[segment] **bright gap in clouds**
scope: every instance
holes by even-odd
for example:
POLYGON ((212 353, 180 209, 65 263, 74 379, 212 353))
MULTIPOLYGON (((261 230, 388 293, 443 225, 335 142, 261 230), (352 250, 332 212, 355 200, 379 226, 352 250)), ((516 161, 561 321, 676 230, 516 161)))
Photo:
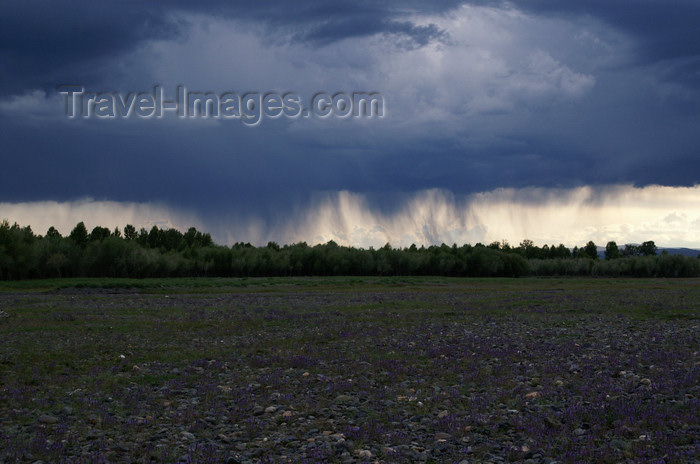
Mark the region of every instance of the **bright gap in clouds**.
POLYGON ((88 230, 98 225, 112 229, 129 223, 137 227, 173 227, 183 231, 192 225, 205 232, 210 232, 217 243, 230 245, 239 241, 262 245, 272 240, 282 244, 304 241, 312 245, 333 240, 340 244, 361 247, 379 247, 387 243, 398 246, 442 244, 489 243, 505 239, 515 246, 526 238, 538 245, 562 243, 569 247, 580 246, 590 240, 601 246, 612 240, 620 244, 654 240, 658 246, 700 248, 700 185, 689 187, 648 186, 643 188, 622 185, 602 187, 582 187, 571 189, 548 189, 544 188, 502 189, 457 198, 445 190, 426 190, 410 195, 390 213, 379 212, 364 195, 344 191, 322 194, 298 214, 280 220, 274 226, 258 218, 212 219, 165 204, 111 202, 87 200, 64 202, 0 203, 0 217, 23 225, 31 225, 35 233, 44 234, 51 225, 67 236, 78 221, 85 221, 88 230))

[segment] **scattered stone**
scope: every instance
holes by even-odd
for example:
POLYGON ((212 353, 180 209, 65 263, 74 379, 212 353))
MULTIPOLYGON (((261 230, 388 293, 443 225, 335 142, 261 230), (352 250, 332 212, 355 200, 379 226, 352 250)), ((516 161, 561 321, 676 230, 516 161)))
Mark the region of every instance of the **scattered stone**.
POLYGON ((38 421, 43 424, 54 424, 59 422, 59 418, 56 417, 51 415, 44 414, 44 415, 39 416, 38 421))
POLYGON ((125 452, 125 453, 130 451, 132 449, 131 448, 128 444, 124 443, 119 443, 115 445, 114 449, 118 451, 125 452))
POLYGON ((558 419, 548 416, 546 417, 545 417, 544 421, 547 426, 551 428, 559 428, 563 425, 562 424, 558 419))
MULTIPOLYGON (((409 325, 392 328, 376 327, 360 343, 371 345, 389 356, 374 363, 357 362, 347 367, 357 345, 356 321, 342 321, 330 329, 321 325, 314 336, 329 337, 338 332, 338 351, 313 351, 314 374, 286 364, 296 347, 252 343, 251 352, 235 352, 221 360, 209 360, 206 352, 182 363, 182 376, 168 375, 181 372, 166 361, 135 364, 137 348, 110 348, 100 361, 112 368, 120 351, 131 361, 122 361, 112 372, 118 379, 113 389, 77 389, 72 366, 58 363, 47 380, 46 397, 35 384, 26 393, 0 385, 0 397, 11 399, 0 415, 0 428, 9 436, 26 437, 22 462, 87 461, 103 450, 107 462, 131 462, 146 451, 153 462, 204 461, 203 453, 224 464, 285 463, 325 460, 345 464, 391 462, 469 462, 556 464, 562 458, 554 448, 532 442, 521 425, 545 430, 544 437, 575 440, 591 460, 589 445, 606 448, 621 462, 640 462, 646 453, 665 452, 666 440, 655 440, 669 429, 678 434, 678 452, 693 453, 695 425, 689 405, 693 406, 699 392, 694 384, 684 384, 677 388, 666 376, 687 373, 700 353, 682 344, 684 356, 668 361, 662 371, 643 358, 627 365, 608 353, 617 348, 634 353, 653 334, 666 346, 679 340, 695 341, 696 321, 675 320, 649 331, 643 322, 597 312, 584 316, 587 332, 581 335, 602 340, 572 354, 570 338, 559 339, 559 315, 542 331, 525 319, 482 324, 475 319, 461 356, 451 352, 445 359, 468 366, 492 363, 494 377, 484 377, 478 371, 466 382, 435 374, 425 353, 451 348, 443 343, 456 338, 470 321, 442 321, 427 331, 402 333, 409 325), (584 423, 567 413, 568 406, 590 409, 604 394, 615 407, 629 403, 678 413, 679 422, 668 424, 651 421, 643 426, 616 424, 613 431, 601 426, 596 417, 584 423), (28 418, 46 438, 30 446, 62 446, 59 458, 29 448, 31 424, 14 420, 28 418), (411 367, 406 334, 419 338, 412 348, 418 368, 411 367), (64 424, 75 433, 75 441, 61 443, 64 424), (592 399, 583 385, 595 384, 599 396, 592 399), (142 383, 141 372, 152 373, 157 382, 142 383), (499 381, 498 396, 492 396, 491 385, 499 381), (543 355, 558 356, 555 364, 538 356, 543 355), (577 374, 568 373, 569 366, 577 364, 577 374), (353 381, 346 380, 353 370, 353 381)), ((229 308, 245 306, 226 297, 225 304, 216 305, 210 316, 225 322, 231 317, 229 308)), ((290 335, 288 326, 272 324, 259 335, 269 340, 290 335)), ((233 347, 249 343, 244 327, 219 342, 233 347)), ((0 357, 0 367, 18 373, 12 353, 0 357)), ((0 448, 0 463, 15 461, 9 451, 0 448)), ((251 299, 251 304, 267 313, 268 302, 251 299)), ((289 317, 289 307, 263 317, 289 317)), ((341 317, 331 312, 318 313, 334 322, 341 317)), ((243 320, 264 316, 240 311, 243 320)), ((198 297, 191 305, 210 307, 198 297)), ((362 349, 358 354, 372 358, 374 353, 362 349)), ((206 350, 205 337, 196 342, 206 350)), ((309 328, 317 316, 309 314, 309 328)), ((571 326, 567 337, 580 329, 571 326)), ((393 306, 381 310, 393 315, 393 306)), ((306 331, 307 320, 297 326, 306 331)), ((294 304, 314 308, 303 301, 294 304)))
POLYGON ((610 441, 610 446, 614 448, 622 451, 627 450, 631 448, 631 443, 627 441, 619 439, 614 439, 610 441))

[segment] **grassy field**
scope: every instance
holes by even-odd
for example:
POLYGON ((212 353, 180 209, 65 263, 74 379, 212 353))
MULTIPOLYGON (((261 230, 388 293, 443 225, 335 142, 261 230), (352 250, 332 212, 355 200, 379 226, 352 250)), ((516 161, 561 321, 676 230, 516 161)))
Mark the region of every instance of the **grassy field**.
POLYGON ((534 277, 524 278, 463 278, 432 276, 390 276, 386 277, 366 276, 349 276, 343 277, 330 276, 326 277, 178 278, 155 278, 137 279, 115 278, 77 278, 43 279, 12 281, 0 281, 0 293, 23 292, 47 292, 65 289, 86 289, 121 290, 144 294, 153 293, 207 293, 232 292, 248 288, 256 290, 272 287, 287 287, 300 290, 321 288, 329 290, 365 291, 378 288, 386 290, 395 287, 411 287, 413 291, 424 291, 434 286, 456 288, 464 288, 480 291, 500 290, 509 291, 541 289, 602 289, 606 288, 621 289, 649 289, 673 287, 691 289, 700 286, 700 278, 679 279, 619 278, 534 277))
POLYGON ((700 279, 566 279, 330 278, 200 279, 70 279, 0 283, 0 355, 0 462, 328 462, 529 462, 693 462, 700 454, 700 279))

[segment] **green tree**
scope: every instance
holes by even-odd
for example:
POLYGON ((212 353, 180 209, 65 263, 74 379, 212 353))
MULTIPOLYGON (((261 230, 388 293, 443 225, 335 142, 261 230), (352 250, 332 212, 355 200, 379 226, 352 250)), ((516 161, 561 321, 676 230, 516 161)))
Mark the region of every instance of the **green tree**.
POLYGON ((171 228, 161 232, 161 244, 160 246, 164 247, 168 251, 175 250, 179 250, 184 248, 184 242, 182 233, 176 229, 171 228))
MULTIPOLYGON (((528 239, 524 239, 520 244, 518 249, 523 256, 528 259, 539 258, 543 251, 543 250, 534 245, 533 241, 528 239)), ((546 250, 548 253, 548 246, 546 250)))
POLYGON ((74 243, 82 248, 84 248, 88 241, 88 232, 85 225, 81 220, 74 228, 70 233, 69 237, 74 243))
POLYGON ((657 248, 654 242, 655 241, 647 241, 642 243, 642 244, 639 248, 639 253, 644 256, 655 256, 657 253, 657 248))
POLYGON ((110 230, 106 227, 96 226, 91 232, 89 236, 89 241, 95 241, 99 242, 106 238, 110 236, 111 234, 110 230))
POLYGON ((159 248, 162 243, 162 231, 155 225, 153 225, 149 233, 148 232, 148 237, 147 241, 150 248, 159 248))
POLYGON ((607 260, 616 259, 620 257, 620 254, 619 249, 615 241, 611 241, 607 243, 605 251, 605 259, 607 260))
POLYGON ((129 241, 134 240, 138 237, 138 234, 134 226, 130 224, 127 224, 124 228, 124 238, 129 241))
POLYGON ((622 251, 622 256, 626 257, 637 256, 640 254, 638 246, 631 244, 626 244, 624 249, 622 251))
POLYGON ((140 245, 145 248, 149 246, 149 235, 148 231, 144 228, 143 227, 139 229, 138 235, 136 239, 139 244, 140 245))
POLYGON ((183 236, 184 242, 187 247, 205 247, 213 245, 213 241, 211 238, 210 234, 203 234, 198 231, 194 227, 190 227, 187 232, 183 236))
POLYGON ((593 241, 589 241, 586 245, 583 250, 583 255, 586 257, 593 259, 598 259, 598 256, 597 247, 593 241))
POLYGON ((564 245, 560 243, 558 247, 553 244, 550 248, 549 257, 554 259, 558 259, 569 258, 572 256, 572 251, 564 245))
POLYGON ((47 231, 46 236, 48 238, 61 238, 61 235, 57 229, 56 229, 52 226, 51 225, 47 231))

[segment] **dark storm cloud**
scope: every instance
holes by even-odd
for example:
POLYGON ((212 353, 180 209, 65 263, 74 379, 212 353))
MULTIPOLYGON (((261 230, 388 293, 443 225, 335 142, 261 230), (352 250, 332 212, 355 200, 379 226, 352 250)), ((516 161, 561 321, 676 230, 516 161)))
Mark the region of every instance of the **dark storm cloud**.
POLYGON ((598 0, 576 1, 542 0, 514 0, 512 4, 527 11, 537 14, 548 14, 568 16, 588 15, 597 18, 622 31, 633 35, 637 41, 636 64, 651 64, 662 61, 673 60, 681 60, 676 75, 670 74, 668 78, 700 88, 700 15, 700 2, 695 1, 631 0, 598 0))
POLYGON ((104 66, 117 56, 132 49, 144 40, 174 38, 181 33, 182 24, 167 15, 159 8, 153 8, 134 2, 96 2, 88 0, 62 1, 46 0, 42 1, 3 2, 0 8, 0 56, 3 64, 0 73, 0 91, 2 95, 20 93, 24 90, 40 88, 53 91, 57 83, 74 83, 89 84, 99 78, 104 66))
MULTIPOLYGON (((88 0, 64 1, 38 1, 6 2, 0 7, 0 54, 3 64, 0 77, 2 95, 20 93, 24 90, 39 88, 48 90, 57 82, 99 82, 108 62, 151 39, 176 39, 187 34, 187 23, 181 14, 194 13, 256 22, 265 28, 265 34, 273 39, 300 41, 319 46, 344 39, 379 34, 392 35, 400 46, 411 48, 425 45, 431 41, 447 39, 447 33, 434 24, 417 25, 408 18, 411 14, 439 14, 453 10, 461 4, 492 5, 497 3, 480 1, 462 2, 455 1, 437 2, 402 1, 376 2, 337 1, 333 2, 312 0, 290 3, 286 1, 254 2, 207 1, 203 2, 95 2, 88 0)), ((531 13, 567 17, 588 16, 598 19, 637 38, 636 59, 640 65, 675 60, 666 76, 668 80, 696 87, 700 85, 700 3, 693 1, 668 2, 631 0, 571 2, 555 0, 517 0, 499 3, 501 7, 515 6, 531 13)))
MULTIPOLYGON (((287 217, 311 201, 314 192, 347 190, 365 194, 380 211, 399 209, 404 194, 435 187, 466 195, 502 187, 564 187, 621 183, 691 185, 700 181, 697 128, 700 85, 700 6, 697 2, 516 0, 506 3, 473 1, 468 4, 524 11, 535 18, 519 24, 497 13, 483 16, 483 37, 465 34, 464 42, 456 45, 439 15, 456 12, 462 2, 389 1, 155 2, 44 1, 4 2, 0 8, 0 102, 41 89, 49 96, 36 97, 40 105, 59 107, 55 86, 72 82, 96 90, 120 90, 130 82, 153 84, 152 69, 141 61, 162 53, 176 60, 159 62, 167 79, 175 69, 186 84, 200 85, 199 76, 220 75, 220 82, 251 82, 277 75, 284 85, 310 81, 303 73, 316 74, 314 84, 387 83, 388 117, 367 131, 355 124, 301 124, 293 128, 287 121, 265 121, 260 128, 246 128, 237 123, 204 125, 197 121, 74 121, 50 119, 28 123, 9 110, 0 119, 3 131, 0 201, 69 200, 86 197, 123 201, 160 201, 214 215, 226 210, 244 216, 287 217), (565 39, 558 53, 548 53, 546 33, 522 29, 542 25, 541 17, 571 21, 573 30, 583 23, 621 33, 633 46, 620 53, 590 52, 604 64, 598 67, 576 57, 578 49, 565 33, 550 40, 565 39), (202 17, 224 24, 217 32, 243 23, 256 32, 230 36, 248 42, 221 42, 197 22, 202 17), (267 64, 265 52, 282 44, 282 53, 299 53, 289 61, 270 58, 278 67, 267 64), (163 47, 145 51, 126 66, 119 60, 157 39, 163 47), (439 41, 445 54, 409 55, 439 41), (375 35, 397 47, 365 49, 375 35), (343 61, 356 51, 357 57, 351 74, 343 61), (190 48, 176 48, 194 37, 202 39, 190 48), (435 122, 422 123, 421 116, 438 112, 435 122), (536 48, 541 60, 526 61, 536 48), (228 47, 242 52, 228 55, 219 52, 228 47), (359 80, 345 79, 347 74, 361 75, 359 80), (526 42, 539 33, 535 46, 526 42), (481 46, 484 54, 468 54, 481 46), (682 88, 661 88, 666 82, 682 88), (480 102, 490 109, 474 110, 480 102), (418 99, 426 106, 414 110, 418 99)), ((471 25, 469 16, 481 14, 470 9, 460 19, 471 25)))
POLYGON ((7 117, 0 117, 0 125, 13 137, 8 137, 3 146, 3 168, 0 172, 0 199, 11 202, 38 201, 49 198, 60 202, 80 198, 108 199, 118 201, 160 201, 213 214, 228 209, 241 214, 262 214, 289 208, 309 200, 311 191, 328 191, 339 189, 365 190, 374 187, 374 178, 365 176, 366 172, 351 156, 329 154, 318 148, 317 144, 306 145, 302 142, 290 146, 287 139, 270 137, 270 132, 235 126, 201 128, 194 132, 184 123, 173 126, 154 120, 143 121, 143 130, 134 131, 127 127, 115 127, 88 120, 81 124, 53 124, 42 127, 41 137, 36 137, 36 127, 7 117))
POLYGON ((431 40, 444 38, 444 33, 434 25, 419 26, 401 18, 410 11, 412 6, 388 3, 380 6, 370 2, 322 2, 314 1, 290 3, 286 1, 252 3, 220 1, 198 2, 151 2, 131 1, 113 2, 36 0, 19 2, 4 2, 0 7, 0 57, 3 65, 0 71, 0 95, 17 94, 28 89, 54 90, 56 82, 64 83, 97 84, 110 69, 105 69, 110 62, 144 42, 156 39, 179 39, 187 33, 187 21, 182 19, 182 14, 192 13, 259 22, 266 30, 266 34, 273 38, 295 40, 320 45, 348 38, 384 33, 398 35, 404 45, 423 46, 431 40))
POLYGON ((356 16, 349 18, 334 18, 321 25, 310 28, 306 32, 295 34, 293 39, 305 42, 327 43, 346 38, 359 37, 376 34, 394 34, 400 37, 399 45, 411 48, 417 46, 424 46, 434 40, 444 40, 448 38, 446 32, 440 29, 434 24, 419 26, 407 21, 386 21, 378 18, 361 16, 356 16))
POLYGON ((233 18, 248 18, 270 26, 269 34, 281 33, 288 34, 296 40, 320 44, 325 44, 348 38, 384 33, 403 35, 417 45, 425 45, 429 40, 444 39, 444 32, 432 24, 425 26, 418 26, 405 19, 409 15, 415 13, 425 14, 446 12, 459 6, 461 2, 453 0, 440 2, 408 1, 395 0, 382 2, 370 1, 340 0, 331 2, 323 0, 308 0, 296 2, 292 5, 286 0, 277 0, 255 4, 205 2, 201 4, 179 3, 180 7, 191 10, 198 10, 203 13, 218 14, 233 18))

